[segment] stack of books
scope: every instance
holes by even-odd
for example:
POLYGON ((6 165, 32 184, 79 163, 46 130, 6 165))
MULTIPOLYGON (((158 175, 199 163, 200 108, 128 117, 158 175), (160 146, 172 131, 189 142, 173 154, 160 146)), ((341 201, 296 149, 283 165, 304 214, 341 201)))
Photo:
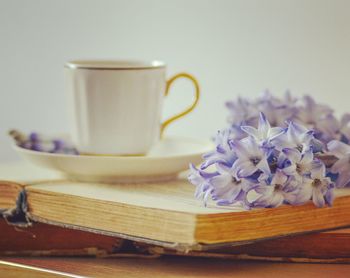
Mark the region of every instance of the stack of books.
POLYGON ((0 255, 59 256, 74 256, 79 255, 103 257, 126 256, 156 257, 166 255, 217 257, 228 259, 244 259, 305 262, 325 261, 330 262, 350 262, 350 229, 343 229, 350 225, 350 189, 339 190, 333 207, 317 208, 312 204, 297 206, 283 206, 272 209, 255 209, 248 211, 238 208, 219 207, 210 204, 205 208, 200 201, 194 199, 194 189, 185 178, 170 182, 139 184, 110 184, 88 183, 69 181, 58 175, 38 169, 26 164, 0 167, 0 211, 2 215, 0 222, 0 255))

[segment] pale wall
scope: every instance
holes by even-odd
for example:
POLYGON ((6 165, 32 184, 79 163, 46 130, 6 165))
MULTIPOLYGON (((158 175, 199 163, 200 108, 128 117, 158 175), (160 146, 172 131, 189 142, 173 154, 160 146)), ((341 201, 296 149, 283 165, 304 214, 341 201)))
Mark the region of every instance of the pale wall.
MULTIPOLYGON (((17 157, 10 148, 6 133, 8 129, 14 127, 25 131, 36 130, 48 133, 63 132, 68 129, 68 121, 65 115, 65 101, 63 89, 63 65, 66 60, 77 58, 116 58, 161 59, 167 62, 169 75, 184 70, 191 72, 199 79, 202 89, 202 98, 198 109, 185 120, 177 123, 169 129, 168 133, 207 138, 224 125, 227 112, 223 106, 225 100, 235 97, 239 94, 253 97, 268 87, 277 94, 282 94, 286 88, 297 94, 311 93, 318 99, 335 107, 339 113, 349 110, 350 90, 350 1, 293 0, 237 1, 177 1, 171 0, 138 1, 132 0, 118 1, 34 0, 28 1, 0 0, 0 95, 0 161, 11 160, 17 157)), ((166 104, 165 110, 170 114, 184 106, 189 100, 191 86, 184 82, 179 82, 166 104)))

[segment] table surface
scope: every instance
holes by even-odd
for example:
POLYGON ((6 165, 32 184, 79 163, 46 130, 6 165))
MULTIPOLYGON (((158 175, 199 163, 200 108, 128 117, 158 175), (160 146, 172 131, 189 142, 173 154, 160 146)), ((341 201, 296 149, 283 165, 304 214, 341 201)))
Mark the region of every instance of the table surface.
POLYGON ((280 263, 224 260, 199 258, 173 257, 166 257, 155 259, 115 258, 106 259, 84 258, 1 258, 0 267, 0 277, 7 277, 77 277, 81 276, 96 277, 152 277, 156 278, 161 277, 214 277, 218 278, 223 277, 257 277, 261 278, 282 277, 315 277, 319 278, 326 277, 350 277, 350 265, 342 264, 322 264, 280 263), (24 268, 24 266, 28 266, 46 269, 53 271, 63 272, 61 273, 50 272, 41 271, 37 269, 24 268), (12 265, 7 263, 14 263, 19 265, 12 265))

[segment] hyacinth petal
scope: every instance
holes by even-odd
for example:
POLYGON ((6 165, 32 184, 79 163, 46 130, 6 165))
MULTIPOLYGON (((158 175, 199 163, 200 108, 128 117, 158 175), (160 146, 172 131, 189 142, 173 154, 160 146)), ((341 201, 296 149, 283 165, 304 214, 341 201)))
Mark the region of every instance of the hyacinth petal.
POLYGON ((213 177, 218 175, 220 173, 216 172, 206 172, 202 170, 199 170, 199 173, 202 178, 203 176, 203 179, 207 180, 213 177))
POLYGON ((268 122, 264 113, 260 112, 259 119, 259 123, 258 128, 259 134, 260 134, 265 138, 266 138, 271 127, 269 122, 268 122))
POLYGON ((240 186, 236 186, 238 187, 234 187, 232 188, 230 193, 228 197, 227 195, 229 201, 232 202, 237 199, 237 198, 239 195, 241 191, 241 190, 240 186))
POLYGON ((282 171, 278 169, 272 179, 271 184, 285 184, 288 178, 283 172, 284 171, 282 171))
POLYGON ((349 143, 350 141, 350 127, 348 126, 344 126, 345 127, 342 127, 341 132, 342 138, 342 142, 344 139, 344 142, 349 143), (345 140, 344 138, 345 136, 345 140))
POLYGON ((202 155, 202 158, 206 160, 207 159, 216 154, 217 153, 216 150, 214 150, 209 152, 208 152, 202 155))
POLYGON ((237 177, 241 178, 245 178, 252 175, 253 174, 257 171, 257 167, 251 162, 250 161, 246 161, 241 164, 238 171, 237 172, 237 177))
POLYGON ((270 140, 274 140, 277 137, 283 134, 286 131, 283 128, 279 127, 273 127, 272 129, 271 127, 269 134, 270 140))
POLYGON ((303 185, 300 189, 297 195, 295 202, 295 204, 301 204, 306 202, 310 200, 312 196, 313 192, 312 184, 312 180, 310 179, 304 179, 303 181, 303 185))
POLYGON ((224 164, 222 164, 218 163, 217 165, 216 163, 216 168, 218 173, 221 174, 233 173, 232 169, 231 167, 224 164))
POLYGON ((284 199, 283 195, 280 193, 275 193, 277 194, 273 194, 271 199, 270 200, 269 207, 277 207, 279 206, 283 203, 284 199))
POLYGON ((331 189, 329 189, 326 194, 325 197, 325 198, 327 205, 332 206, 333 204, 334 199, 335 197, 333 188, 331 189))
POLYGON ((350 169, 350 160, 349 162, 350 156, 346 156, 336 161, 331 168, 331 172, 336 173, 341 173, 346 171, 350 169))
POLYGON ((256 187, 258 185, 249 182, 246 180, 242 181, 241 182, 241 187, 243 191, 248 192, 256 187))
POLYGON ((237 189, 236 187, 232 187, 228 185, 227 186, 219 189, 217 188, 213 188, 212 192, 212 196, 213 200, 217 200, 215 201, 222 200, 230 200, 230 199, 232 195, 237 189))
POLYGON ((284 201, 289 204, 296 204, 297 194, 296 192, 291 192, 289 193, 285 193, 284 196, 284 201))
POLYGON ((238 178, 237 177, 237 174, 240 169, 243 162, 247 161, 248 160, 237 159, 233 164, 231 168, 231 171, 229 172, 233 173, 234 177, 238 178))
POLYGON ((311 148, 307 151, 303 153, 305 154, 303 154, 301 159, 302 163, 307 164, 312 162, 314 158, 314 156, 311 148))
POLYGON ((295 162, 299 162, 301 159, 301 154, 298 150, 289 148, 284 148, 282 151, 286 157, 290 160, 295 163, 295 162))
POLYGON ((323 195, 321 191, 317 190, 314 190, 313 192, 312 199, 314 204, 318 207, 323 207, 325 204, 325 200, 323 195))
POLYGON ((209 183, 215 187, 220 188, 225 186, 230 183, 231 183, 232 179, 231 175, 227 174, 222 174, 211 178, 209 181, 209 183))
POLYGON ((270 167, 266 159, 262 158, 264 159, 261 159, 259 163, 256 166, 257 169, 261 170, 264 174, 268 174, 268 176, 271 172, 270 167))
POLYGON ((264 151, 264 148, 261 148, 259 144, 253 137, 249 136, 248 137, 241 140, 242 144, 244 144, 246 149, 249 154, 249 158, 251 158, 253 155, 254 157, 256 156, 264 151))
POLYGON ((190 174, 188 177, 188 181, 189 179, 190 183, 196 186, 200 185, 202 183, 202 179, 198 176, 193 174, 190 174))
POLYGON ((218 200, 217 204, 220 205, 230 205, 235 203, 244 201, 245 197, 245 193, 241 190, 238 188, 234 189, 236 190, 230 192, 230 197, 226 199, 224 198, 218 200))
POLYGON ((206 161, 201 164, 200 169, 203 170, 204 170, 212 165, 216 163, 225 163, 225 160, 222 158, 217 156, 213 156, 213 157, 207 159, 206 161))
POLYGON ((255 192, 262 195, 266 195, 271 192, 272 188, 269 187, 265 185, 260 184, 258 185, 254 188, 255 192))
POLYGON ((238 195, 237 195, 235 199, 236 199, 236 201, 241 203, 244 207, 244 208, 249 210, 250 208, 248 204, 249 204, 247 200, 247 193, 245 191, 241 190, 238 195))
POLYGON ((341 175, 340 174, 336 182, 336 186, 339 188, 340 188, 344 187, 348 185, 350 181, 350 173, 345 173, 341 175))
POLYGON ((36 132, 31 132, 28 137, 29 137, 30 142, 31 141, 36 141, 34 142, 40 141, 40 137, 38 133, 36 132))
POLYGON ((268 184, 268 180, 271 180, 271 173, 267 174, 267 173, 262 172, 257 179, 258 182, 264 184, 268 184))
POLYGON ((272 141, 274 146, 276 150, 281 151, 282 151, 283 148, 291 148, 295 147, 294 141, 290 141, 288 138, 287 134, 285 131, 280 135, 275 137, 272 141))
POLYGON ((350 170, 349 168, 345 171, 339 172, 339 175, 336 181, 336 185, 339 189, 339 187, 343 187, 347 185, 350 181, 350 170))
POLYGON ((253 206, 258 207, 268 207, 270 204, 272 199, 272 195, 270 194, 265 194, 267 195, 262 195, 257 198, 253 203, 253 206))
POLYGON ((325 176, 325 170, 326 172, 325 165, 321 162, 316 162, 312 165, 311 174, 311 178, 314 179, 318 179, 322 180, 325 176))
POLYGON ((211 193, 211 191, 209 190, 207 190, 204 195, 203 200, 204 206, 207 207, 207 205, 208 199, 211 193))
POLYGON ((202 176, 200 174, 199 170, 191 163, 189 166, 190 170, 190 174, 188 176, 188 180, 189 180, 191 184, 198 186, 202 184, 204 180, 202 176))
POLYGON ((337 140, 331 140, 327 145, 327 147, 330 153, 338 158, 342 158, 345 155, 350 153, 350 146, 344 143, 337 140))
POLYGON ((341 126, 343 126, 347 125, 350 121, 350 113, 346 113, 342 115, 340 122, 341 126))
POLYGON ((283 172, 287 175, 292 176, 296 174, 297 173, 296 170, 296 164, 291 164, 291 165, 282 169, 283 172))
POLYGON ((244 143, 246 143, 239 140, 234 140, 232 143, 234 150, 239 158, 248 158, 250 154, 249 150, 246 147, 244 143))
POLYGON ((201 187, 197 186, 195 190, 194 197, 195 195, 195 198, 199 199, 201 195, 203 192, 201 187))
POLYGON ((305 127, 305 126, 295 122, 291 122, 292 125, 295 131, 300 134, 312 133, 313 132, 305 127))
POLYGON ((249 135, 250 135, 257 139, 259 138, 259 132, 256 128, 249 126, 241 126, 241 129, 249 135))
POLYGON ((288 141, 294 142, 298 141, 298 137, 297 132, 295 128, 295 124, 294 122, 290 122, 288 127, 287 134, 288 141))

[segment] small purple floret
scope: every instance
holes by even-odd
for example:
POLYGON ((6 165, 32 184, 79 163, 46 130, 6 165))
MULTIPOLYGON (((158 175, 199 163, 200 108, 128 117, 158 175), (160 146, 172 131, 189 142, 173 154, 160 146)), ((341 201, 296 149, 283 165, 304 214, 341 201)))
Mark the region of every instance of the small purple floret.
POLYGON ((14 140, 17 145, 23 148, 35 151, 52 153, 71 154, 77 155, 79 154, 75 147, 67 141, 62 139, 56 139, 48 138, 36 132, 33 132, 27 135, 16 130, 10 131, 10 135, 14 140))

